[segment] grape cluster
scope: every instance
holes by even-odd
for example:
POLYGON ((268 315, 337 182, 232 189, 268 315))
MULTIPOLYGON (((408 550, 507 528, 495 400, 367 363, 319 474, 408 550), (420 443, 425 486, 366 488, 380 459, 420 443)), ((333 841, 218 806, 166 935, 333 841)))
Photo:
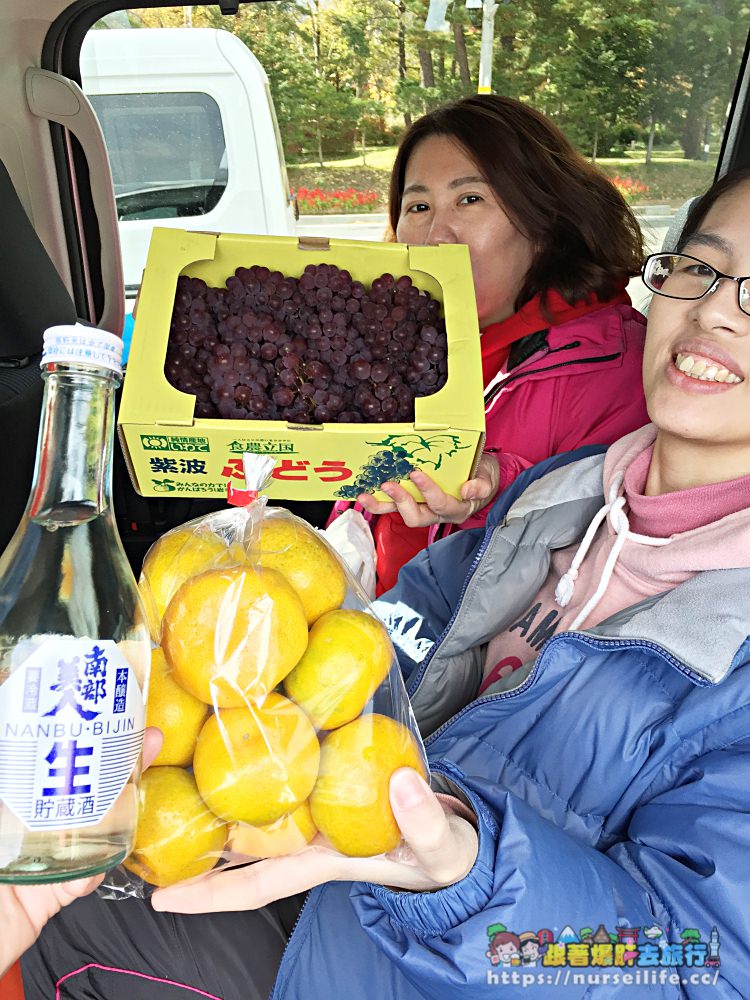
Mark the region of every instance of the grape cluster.
POLYGON ((361 467, 357 476, 352 484, 343 486, 337 491, 336 496, 348 500, 354 500, 361 493, 372 493, 387 481, 398 481, 407 477, 415 467, 409 460, 409 456, 405 449, 395 446, 392 451, 382 450, 369 457, 367 463, 361 467))
POLYGON ((280 419, 300 424, 414 421, 414 398, 433 394, 445 384, 447 373, 447 339, 438 301, 418 289, 408 276, 381 275, 367 288, 346 270, 325 263, 308 265, 299 280, 263 266, 239 267, 222 288, 210 287, 201 279, 182 276, 178 279, 164 370, 169 384, 196 397, 195 416, 240 419, 280 419))

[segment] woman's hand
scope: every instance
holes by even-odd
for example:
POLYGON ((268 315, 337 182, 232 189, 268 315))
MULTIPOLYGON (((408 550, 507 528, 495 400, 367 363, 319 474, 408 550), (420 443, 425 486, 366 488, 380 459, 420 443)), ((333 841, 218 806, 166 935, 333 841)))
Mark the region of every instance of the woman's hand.
MULTIPOLYGON (((10 885, 0 884, 0 926, 3 930, 0 936, 0 976, 33 944, 47 922, 65 906, 90 893, 103 881, 104 873, 90 877, 56 884, 40 885, 10 885)), ((159 752, 163 737, 158 729, 148 728, 144 738, 144 768, 150 764, 159 752)))
POLYGON ((49 885, 0 885, 0 925, 4 929, 0 938, 0 976, 4 973, 34 942, 49 919, 65 906, 77 899, 90 893, 99 885, 105 875, 101 874, 90 878, 49 885))
POLYGON ((485 453, 481 457, 475 478, 468 481, 461 487, 461 500, 446 494, 430 477, 420 470, 414 470, 408 477, 420 491, 425 502, 420 504, 398 483, 390 482, 383 484, 382 489, 390 498, 392 502, 376 501, 370 494, 362 494, 356 498, 363 508, 373 514, 384 514, 398 511, 408 527, 423 527, 443 522, 460 524, 491 503, 498 491, 500 472, 497 459, 493 454, 485 453))
POLYGON ((468 821, 445 810, 440 801, 417 772, 409 768, 401 768, 393 774, 390 784, 390 802, 405 843, 389 855, 363 859, 342 856, 323 843, 314 843, 294 855, 261 861, 238 868, 217 869, 207 875, 154 892, 151 903, 155 910, 189 913, 257 909, 271 902, 331 881, 365 881, 408 890, 433 890, 453 884, 465 876, 473 866, 477 853, 478 842, 476 830, 468 821))

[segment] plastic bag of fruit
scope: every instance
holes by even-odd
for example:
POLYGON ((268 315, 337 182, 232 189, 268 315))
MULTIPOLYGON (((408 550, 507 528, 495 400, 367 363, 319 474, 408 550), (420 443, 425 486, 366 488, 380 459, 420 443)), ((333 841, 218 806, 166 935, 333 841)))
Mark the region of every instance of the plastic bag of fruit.
MULTIPOLYGON (((164 744, 153 765, 141 777, 139 823, 133 852, 99 890, 110 896, 146 896, 152 886, 164 886, 210 871, 214 866, 294 853, 315 839, 348 856, 372 856, 396 850, 401 838, 390 807, 388 789, 391 773, 407 765, 426 775, 425 756, 388 634, 373 612, 365 593, 323 535, 285 510, 268 507, 256 488, 231 496, 237 506, 190 522, 163 535, 145 555, 140 584, 151 622, 153 649, 146 722, 163 730, 164 744)), ((248 485, 260 488, 275 463, 264 456, 245 456, 248 485)))

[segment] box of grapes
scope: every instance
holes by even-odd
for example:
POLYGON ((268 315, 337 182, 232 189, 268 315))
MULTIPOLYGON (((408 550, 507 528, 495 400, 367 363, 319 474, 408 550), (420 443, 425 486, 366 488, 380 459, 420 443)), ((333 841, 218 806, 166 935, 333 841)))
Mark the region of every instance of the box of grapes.
POLYGON ((352 499, 362 492, 376 493, 383 482, 396 479, 418 497, 408 478, 412 469, 421 468, 454 495, 475 469, 485 436, 479 333, 468 249, 457 245, 427 247, 321 239, 256 237, 155 228, 141 288, 119 415, 119 433, 136 489, 144 496, 226 496, 228 484, 241 488, 244 482, 242 455, 249 451, 274 455, 277 461, 267 493, 270 499, 352 499))

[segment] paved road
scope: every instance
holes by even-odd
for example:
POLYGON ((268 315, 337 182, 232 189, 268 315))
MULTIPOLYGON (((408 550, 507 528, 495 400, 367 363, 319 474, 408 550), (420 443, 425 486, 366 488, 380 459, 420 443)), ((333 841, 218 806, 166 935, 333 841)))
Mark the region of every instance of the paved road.
MULTIPOLYGON (((387 218, 385 214, 310 216, 300 218, 297 224, 297 235, 329 236, 329 238, 374 241, 381 241, 386 227, 387 218)), ((651 210, 647 213, 637 213, 643 231, 648 253, 659 250, 671 222, 671 214, 668 208, 657 206, 655 210, 651 210)), ((639 279, 633 279, 627 288, 636 307, 642 306, 649 296, 639 279)))
MULTIPOLYGON (((377 241, 381 240, 385 231, 387 219, 386 214, 364 214, 358 215, 304 216, 297 223, 297 234, 304 235, 329 236, 330 238, 377 241)), ((672 217, 667 208, 662 211, 637 214, 643 228, 649 249, 661 245, 661 241, 666 233, 672 217)))
POLYGON ((304 235, 327 236, 331 238, 355 240, 378 241, 382 240, 385 231, 387 218, 385 214, 363 214, 359 215, 302 216, 297 223, 297 235, 304 235))

